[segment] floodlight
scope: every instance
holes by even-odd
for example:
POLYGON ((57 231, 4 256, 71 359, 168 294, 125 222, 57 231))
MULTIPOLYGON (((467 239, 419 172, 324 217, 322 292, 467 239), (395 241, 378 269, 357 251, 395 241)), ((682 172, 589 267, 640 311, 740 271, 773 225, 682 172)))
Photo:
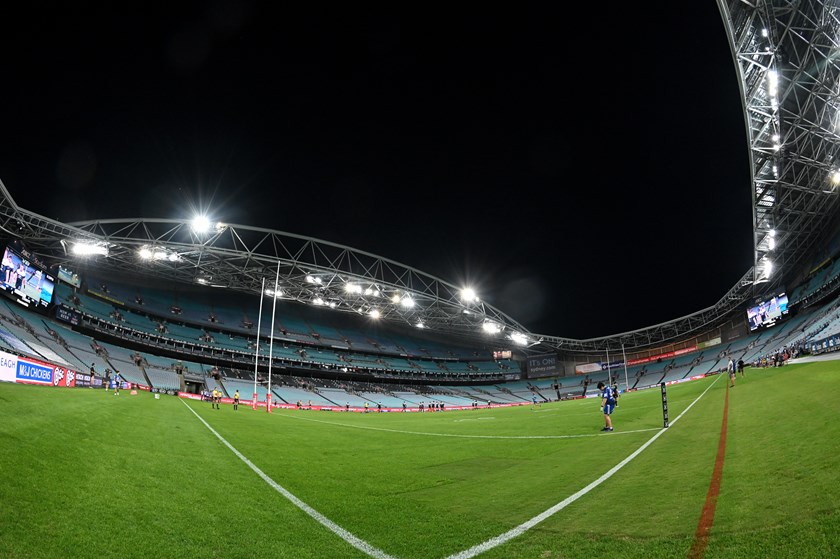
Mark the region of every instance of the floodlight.
POLYGON ((283 295, 283 291, 279 288, 275 293, 275 290, 268 288, 266 288, 264 292, 266 296, 275 297, 280 297, 283 295))
POLYGON ((831 178, 833 183, 836 185, 836 184, 840 184, 840 170, 836 171, 834 171, 831 178))
POLYGON ((412 297, 406 296, 400 302, 401 305, 406 308, 412 308, 415 304, 415 302, 412 297))
POLYGON ((360 285, 353 283, 346 283, 344 288, 346 292, 351 293, 361 294, 362 292, 362 288, 360 285))
POLYGON ((178 253, 173 252, 169 254, 168 259, 171 262, 176 262, 180 260, 180 257, 178 253))
POLYGON ((418 321, 415 326, 420 329, 421 329, 425 328, 425 324, 421 321, 418 321))
POLYGON ((380 318, 381 314, 380 313, 377 309, 373 309, 369 312, 369 316, 372 318, 376 319, 380 318))
POLYGON ((312 300, 312 303, 317 306, 320 306, 325 304, 324 300, 319 297, 316 297, 316 298, 312 300))
POLYGON ((139 255, 141 259, 147 260, 151 259, 153 255, 152 251, 148 248, 146 247, 142 247, 138 252, 139 255))
POLYGON ((160 250, 155 250, 152 255, 154 260, 164 260, 168 258, 168 257, 167 253, 163 250, 158 249, 160 250))
POLYGON ((208 284, 208 280, 202 277, 200 277, 196 279, 197 283, 204 285, 208 284))
POLYGON ((191 226, 194 233, 201 234, 207 233, 210 230, 211 226, 210 220, 204 215, 199 215, 194 217, 191 223, 191 226))
POLYGON ((82 256, 99 255, 108 256, 108 247, 105 245, 86 242, 75 242, 72 247, 72 252, 77 255, 82 256))
POLYGON ((392 295, 391 300, 392 303, 396 304, 400 302, 400 297, 399 295, 395 293, 396 294, 392 295))
POLYGON ((336 306, 336 302, 334 301, 330 301, 328 305, 331 308, 335 308, 336 306))
POLYGON ((473 302, 477 300, 477 296, 475 291, 471 288, 468 287, 461 290, 461 299, 466 302, 473 302))
POLYGON ((515 343, 519 345, 528 345, 528 339, 525 335, 518 332, 514 332, 510 335, 510 339, 515 343))
POLYGON ((488 333, 493 334, 499 333, 501 330, 500 325, 494 322, 490 321, 485 321, 482 326, 483 330, 488 333))
POLYGON ((307 275, 305 279, 307 283, 315 283, 315 278, 311 275, 307 275))
POLYGON ((767 38, 769 34, 768 30, 765 27, 761 32, 762 37, 767 38))
POLYGON ((768 89, 770 96, 774 96, 777 94, 778 82, 778 74, 775 70, 771 70, 767 73, 768 89))
POLYGON ((776 242, 774 237, 771 235, 768 240, 768 246, 769 250, 774 250, 776 246, 776 242))

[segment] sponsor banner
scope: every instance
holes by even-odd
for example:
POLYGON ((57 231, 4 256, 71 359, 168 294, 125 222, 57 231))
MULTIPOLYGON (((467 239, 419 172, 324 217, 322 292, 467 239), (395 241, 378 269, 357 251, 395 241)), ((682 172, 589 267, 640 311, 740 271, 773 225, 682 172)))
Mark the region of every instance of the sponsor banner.
POLYGON ((86 373, 76 372, 75 375, 75 382, 74 386, 79 387, 91 387, 91 375, 86 373))
POLYGON ((556 354, 544 354, 531 357, 528 358, 526 362, 526 369, 529 375, 537 373, 546 375, 558 373, 558 362, 556 354))
POLYGON ((666 359, 696 351, 699 348, 696 346, 690 346, 690 347, 668 352, 662 353, 648 357, 636 359, 628 360, 628 366, 656 361, 662 359, 666 359))
POLYGON ((54 368, 51 366, 44 365, 37 361, 26 358, 18 357, 16 375, 16 382, 24 383, 43 384, 48 385, 53 383, 54 368))
POLYGON ((722 343, 722 341, 720 337, 716 337, 716 338, 703 342, 697 344, 697 349, 702 349, 707 347, 711 347, 722 343))
POLYGON ((608 363, 600 363, 601 366, 601 370, 606 370, 624 366, 624 361, 622 360, 620 361, 616 361, 608 363))
POLYGON ((597 363, 590 363, 582 365, 577 365, 575 368, 575 374, 581 375, 590 373, 599 372, 602 370, 600 361, 597 363))
POLYGON ((16 382, 17 364, 17 356, 3 352, 0 352, 0 381, 12 382, 16 382))
POLYGON ((53 386, 70 387, 75 387, 76 375, 75 371, 61 367, 55 367, 53 375, 53 386))
POLYGON ((80 313, 62 304, 56 307, 55 313, 55 317, 59 320, 69 323, 72 325, 77 325, 81 322, 81 317, 80 313))

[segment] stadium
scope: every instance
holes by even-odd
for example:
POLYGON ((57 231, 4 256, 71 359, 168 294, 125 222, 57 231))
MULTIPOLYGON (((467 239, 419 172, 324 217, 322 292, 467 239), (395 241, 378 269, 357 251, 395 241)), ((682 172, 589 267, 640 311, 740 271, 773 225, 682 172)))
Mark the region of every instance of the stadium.
POLYGON ((840 479, 835 462, 838 368, 833 359, 840 346, 840 175, 838 123, 840 10, 833 2, 769 3, 719 2, 741 96, 751 181, 753 264, 714 305, 648 327, 584 340, 528 330, 514 308, 496 308, 478 290, 365 250, 300 234, 194 216, 190 219, 112 218, 62 222, 20 206, 11 186, 0 182, 0 223, 4 244, 0 288, 0 449, 0 557, 346 557, 350 558, 473 557, 826 557, 836 552, 840 510, 833 496, 840 479), (603 430, 604 385, 618 392, 614 429, 603 430))

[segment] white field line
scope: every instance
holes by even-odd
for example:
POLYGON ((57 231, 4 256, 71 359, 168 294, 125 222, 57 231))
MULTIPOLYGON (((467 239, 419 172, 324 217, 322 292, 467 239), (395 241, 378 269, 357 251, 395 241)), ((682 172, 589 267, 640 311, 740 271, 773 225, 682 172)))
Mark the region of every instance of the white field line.
MULTIPOLYGON (((610 478, 668 430, 663 428, 629 456, 587 486, 536 516, 502 534, 463 551, 449 556, 444 559, 469 559, 505 543, 529 530, 587 494, 610 478)), ((188 405, 182 400, 185 406, 227 447, 269 485, 303 511, 322 525, 340 537, 355 548, 376 559, 396 559, 347 531, 318 512, 278 484, 237 450, 188 405)), ((284 417, 288 417, 332 425, 420 435, 482 438, 570 438, 596 436, 602 435, 519 436, 477 436, 429 433, 421 433, 342 424, 282 414, 278 414, 284 417)), ((677 418, 670 422, 671 427, 688 412, 714 385, 722 376, 718 376, 677 418)), ((605 435, 609 436, 622 433, 613 432, 605 435)), ((654 430, 646 429, 623 433, 654 430)))
POLYGON ((364 425, 355 425, 315 419, 291 414, 275 414, 284 417, 342 427, 367 430, 379 431, 410 435, 444 437, 459 438, 482 439, 520 439, 524 440, 529 439, 565 439, 610 436, 660 430, 658 428, 652 428, 624 431, 616 431, 608 433, 579 434, 575 435, 512 435, 508 436, 502 435, 476 435, 412 431, 375 427, 364 425))
POLYGON ((364 541, 330 520, 277 483, 236 449, 188 405, 182 400, 185 406, 227 447, 252 470, 270 486, 304 512, 323 526, 337 535, 349 544, 367 555, 376 559, 397 559, 392 556, 364 541))
MULTIPOLYGON (((611 477, 648 447, 663 434, 667 431, 664 427, 634 452, 600 477, 582 489, 543 512, 507 532, 479 544, 461 552, 451 555, 445 559, 469 559, 505 543, 527 531, 587 494, 611 477)), ((677 418, 670 422, 671 427, 698 401, 702 398, 722 376, 718 376, 677 418)))

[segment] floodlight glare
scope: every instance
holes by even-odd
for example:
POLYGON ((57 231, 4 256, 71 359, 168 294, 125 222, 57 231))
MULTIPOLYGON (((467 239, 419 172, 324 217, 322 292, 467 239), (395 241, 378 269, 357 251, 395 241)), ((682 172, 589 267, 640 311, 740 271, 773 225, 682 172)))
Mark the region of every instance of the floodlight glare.
POLYGON ((283 291, 279 289, 275 292, 273 289, 267 288, 266 288, 264 292, 266 296, 275 297, 280 297, 283 295, 283 291))
POLYGON ((421 321, 418 321, 415 326, 420 329, 421 329, 425 328, 425 324, 421 321))
POLYGON ((472 302, 477 300, 477 296, 475 291, 471 288, 464 288, 461 292, 461 299, 466 302, 472 302))
POLYGON ((307 283, 315 283, 315 278, 311 275, 307 275, 305 279, 307 283))
POLYGON ((345 291, 349 293, 361 294, 362 292, 362 288, 360 285, 353 283, 348 283, 346 284, 345 285, 345 291))
POLYGON ((316 297, 316 298, 312 300, 312 303, 317 306, 320 306, 325 304, 324 300, 319 297, 316 297))
POLYGON ((493 334, 499 333, 501 330, 500 326, 496 323, 491 321, 485 321, 482 326, 483 330, 488 333, 493 334))
POLYGON ((391 301, 392 303, 396 304, 400 302, 400 297, 398 294, 394 294, 393 296, 392 294, 391 301))
POLYGON ((147 260, 151 259, 153 255, 152 251, 148 248, 146 247, 142 247, 138 252, 139 255, 141 259, 147 260))
POLYGON ((832 174, 832 181, 836 186, 836 184, 840 184, 840 170, 836 171, 832 174))
POLYGON ((82 256, 99 255, 108 256, 108 247, 104 245, 85 242, 75 242, 72 247, 72 252, 77 255, 82 256))
POLYGON ((406 296, 400 302, 401 305, 406 308, 411 308, 415 305, 415 301, 410 297, 406 296))
POLYGON ((774 237, 770 236, 768 240, 768 246, 769 250, 774 250, 776 246, 776 242, 774 237))
POLYGON ((210 221, 205 215, 199 215, 194 217, 191 223, 191 226, 194 233, 201 234, 207 233, 211 227, 210 221))
POLYGON ((514 332, 510 335, 510 339, 515 343, 519 345, 528 345, 528 339, 525 335, 518 332, 514 332))
POLYGON ((380 318, 381 314, 380 313, 377 309, 374 309, 369 312, 369 316, 372 318, 376 319, 380 318))

